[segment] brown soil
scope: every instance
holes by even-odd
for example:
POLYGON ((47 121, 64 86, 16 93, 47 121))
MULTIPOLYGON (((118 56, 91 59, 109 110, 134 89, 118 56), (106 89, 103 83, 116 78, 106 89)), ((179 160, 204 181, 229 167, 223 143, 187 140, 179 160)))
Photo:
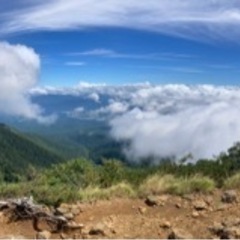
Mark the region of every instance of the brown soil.
MULTIPOLYGON (((105 235, 84 235, 85 238, 152 238, 152 239, 167 238, 172 228, 179 228, 189 233, 195 238, 217 238, 207 229, 216 223, 240 217, 240 203, 228 204, 221 203, 221 193, 217 191, 210 195, 197 195, 185 197, 185 198, 169 196, 165 203, 160 206, 150 207, 145 204, 144 199, 117 199, 106 201, 98 201, 94 203, 81 204, 82 211, 75 220, 77 223, 81 223, 85 225, 83 232, 87 234, 92 227, 101 225, 104 230, 105 235), (207 210, 198 211, 199 216, 193 216, 194 208, 192 203, 196 200, 203 200, 210 204, 207 210), (172 227, 169 228, 161 226, 169 222, 172 227)), ((0 237, 13 236, 21 236, 29 238, 34 238, 36 234, 33 229, 31 221, 24 221, 12 223, 7 223, 7 218, 1 215, 0 232, 0 237)), ((68 237, 73 237, 74 233, 69 233, 68 237)), ((53 238, 59 238, 59 235, 53 235, 53 238)))

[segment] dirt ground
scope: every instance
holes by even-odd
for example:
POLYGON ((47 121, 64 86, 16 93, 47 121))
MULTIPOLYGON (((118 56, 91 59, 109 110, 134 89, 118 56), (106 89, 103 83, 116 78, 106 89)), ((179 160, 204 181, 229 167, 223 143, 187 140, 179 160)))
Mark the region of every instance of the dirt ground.
MULTIPOLYGON (((221 203, 221 191, 216 191, 210 195, 194 195, 182 197, 166 196, 159 196, 160 202, 157 206, 149 206, 145 203, 145 199, 116 199, 85 204, 81 203, 81 213, 74 219, 78 223, 84 224, 84 228, 82 232, 82 237, 87 238, 139 238, 150 238, 152 239, 167 238, 172 230, 178 228, 196 238, 218 238, 208 229, 215 224, 236 219, 240 216, 240 203, 221 203), (207 207, 197 211, 193 204, 197 201, 208 203, 207 207), (94 229, 101 230, 93 234, 89 234, 89 230, 94 229)), ((8 223, 7 218, 2 214, 0 220, 0 238, 14 237, 35 238, 36 233, 33 229, 31 221, 24 221, 8 223)), ((61 237, 72 238, 79 238, 80 235, 76 235, 76 233, 68 233, 61 237)), ((60 235, 54 234, 51 238, 60 238, 60 235)))

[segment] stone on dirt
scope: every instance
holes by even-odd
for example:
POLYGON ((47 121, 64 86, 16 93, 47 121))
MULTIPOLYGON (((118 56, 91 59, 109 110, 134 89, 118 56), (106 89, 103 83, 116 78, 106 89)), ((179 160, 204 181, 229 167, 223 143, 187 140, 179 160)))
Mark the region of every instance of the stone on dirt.
POLYGON ((208 206, 206 202, 202 200, 195 200, 197 201, 193 202, 193 207, 198 211, 207 210, 208 208, 208 206))
POLYGON ((145 214, 147 210, 145 207, 139 207, 138 209, 141 214, 145 214))
POLYGON ((152 206, 157 206, 158 205, 158 201, 159 201, 157 197, 155 196, 148 196, 145 201, 145 203, 149 206, 154 207, 152 206))
POLYGON ((90 235, 97 235, 106 236, 106 228, 105 224, 101 223, 98 223, 98 224, 92 227, 89 232, 90 235))
POLYGON ((40 231, 42 232, 37 232, 36 237, 36 239, 50 239, 51 235, 52 234, 48 231, 40 231))
POLYGON ((164 221, 160 223, 160 227, 166 229, 171 228, 171 223, 167 221, 164 221))
POLYGON ((170 234, 169 233, 168 239, 193 239, 193 236, 189 233, 182 229, 178 228, 174 228, 174 230, 173 228, 170 234))
POLYGON ((227 190, 229 191, 225 191, 222 195, 221 198, 222 202, 227 203, 233 203, 237 202, 237 192, 234 190, 227 190))

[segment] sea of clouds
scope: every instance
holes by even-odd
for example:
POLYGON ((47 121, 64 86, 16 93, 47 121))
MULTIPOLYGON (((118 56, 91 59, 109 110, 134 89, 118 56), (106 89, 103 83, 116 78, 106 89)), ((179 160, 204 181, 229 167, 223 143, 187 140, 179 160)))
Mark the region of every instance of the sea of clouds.
POLYGON ((127 141, 131 144, 124 150, 128 157, 132 160, 150 156, 158 158, 173 156, 182 157, 191 153, 195 159, 204 158, 211 158, 226 150, 236 142, 240 140, 240 88, 227 86, 197 85, 190 86, 181 84, 157 85, 153 85, 149 83, 117 86, 101 85, 94 85, 82 83, 75 87, 67 89, 58 89, 50 88, 31 90, 35 94, 47 94, 70 95, 87 98, 96 103, 97 108, 93 110, 88 109, 79 102, 79 107, 72 110, 72 116, 80 118, 88 116, 89 118, 107 120, 111 128, 111 136, 115 139, 121 141, 127 141), (103 99, 106 99, 103 105, 103 99))

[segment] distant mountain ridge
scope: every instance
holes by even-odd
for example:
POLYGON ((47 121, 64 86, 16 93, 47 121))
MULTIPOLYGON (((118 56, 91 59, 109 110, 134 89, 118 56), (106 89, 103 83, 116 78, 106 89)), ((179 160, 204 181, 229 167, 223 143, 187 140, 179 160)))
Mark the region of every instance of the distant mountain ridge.
POLYGON ((0 123, 0 171, 4 178, 7 177, 4 175, 18 174, 22 174, 31 166, 38 168, 48 167, 53 164, 59 163, 63 161, 63 159, 55 153, 50 151, 31 140, 26 136, 18 131, 13 129, 6 124, 0 123))

